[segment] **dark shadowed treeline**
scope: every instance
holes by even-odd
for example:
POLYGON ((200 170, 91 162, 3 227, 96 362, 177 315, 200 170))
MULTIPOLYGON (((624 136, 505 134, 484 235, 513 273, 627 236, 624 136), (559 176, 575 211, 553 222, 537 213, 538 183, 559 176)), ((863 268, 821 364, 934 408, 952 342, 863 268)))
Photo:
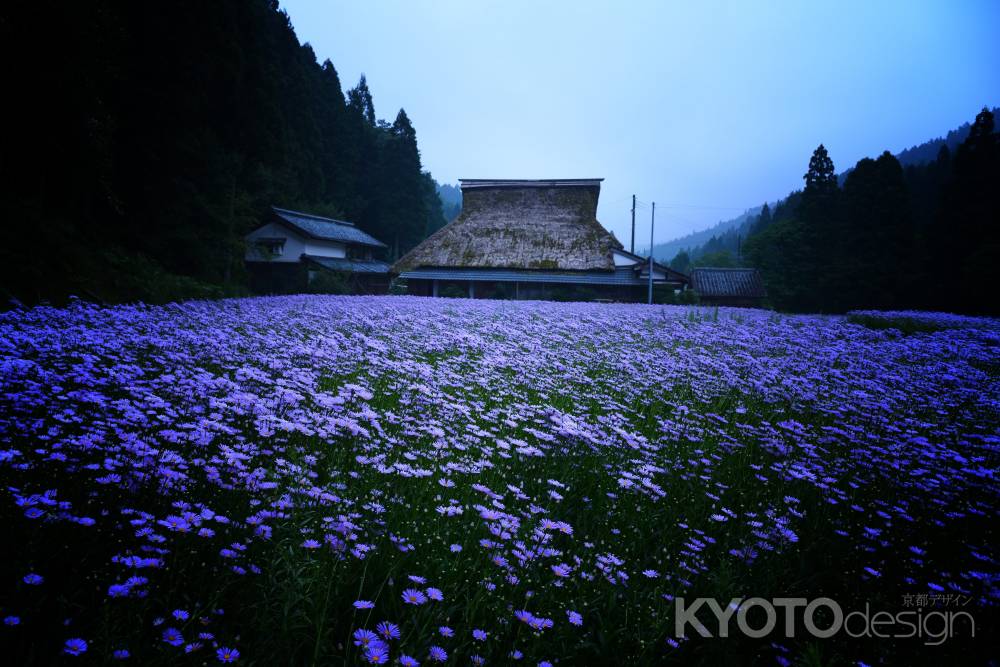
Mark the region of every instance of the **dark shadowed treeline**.
POLYGON ((993 114, 985 109, 977 117, 966 139, 953 154, 944 144, 933 161, 904 168, 888 151, 875 159, 863 158, 847 175, 841 188, 830 158, 822 145, 814 151, 805 180, 805 188, 780 202, 773 211, 765 205, 743 246, 745 261, 761 270, 773 305, 784 310, 834 312, 863 308, 918 308, 973 313, 1000 314, 1000 300, 995 289, 1000 282, 1000 141, 995 131, 993 114))
POLYGON ((329 60, 319 65, 311 48, 299 43, 286 15, 270 0, 135 2, 127 0, 91 0, 71 3, 15 2, 0 10, 0 44, 4 52, 6 92, 0 177, 4 190, 5 243, 0 246, 0 298, 15 297, 28 302, 76 295, 110 301, 137 299, 157 301, 179 297, 241 292, 245 283, 242 240, 271 204, 349 219, 389 245, 389 257, 406 251, 444 222, 431 175, 422 172, 415 130, 402 109, 391 124, 377 119, 372 97, 364 78, 345 96, 336 70, 329 60))

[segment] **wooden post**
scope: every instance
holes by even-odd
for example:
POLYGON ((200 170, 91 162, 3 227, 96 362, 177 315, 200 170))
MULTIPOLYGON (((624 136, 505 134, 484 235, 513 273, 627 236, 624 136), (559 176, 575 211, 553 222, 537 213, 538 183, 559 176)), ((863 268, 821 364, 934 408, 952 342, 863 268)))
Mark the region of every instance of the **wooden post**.
POLYGON ((434 297, 438 297, 439 295, 439 281, 435 279, 436 280, 432 280, 432 296, 434 297))
POLYGON ((468 290, 470 299, 474 299, 475 297, 475 285, 474 281, 469 280, 469 286, 468 290))
POLYGON ((655 221, 655 202, 652 203, 651 220, 651 230, 649 256, 649 269, 648 292, 648 304, 653 304, 653 244, 655 221))
POLYGON ((630 252, 634 255, 635 245, 634 247, 635 237, 635 211, 636 197, 633 193, 632 198, 631 221, 631 235, 630 252))
POLYGON ((515 281, 514 285, 515 289, 515 300, 519 300, 519 282, 515 281))

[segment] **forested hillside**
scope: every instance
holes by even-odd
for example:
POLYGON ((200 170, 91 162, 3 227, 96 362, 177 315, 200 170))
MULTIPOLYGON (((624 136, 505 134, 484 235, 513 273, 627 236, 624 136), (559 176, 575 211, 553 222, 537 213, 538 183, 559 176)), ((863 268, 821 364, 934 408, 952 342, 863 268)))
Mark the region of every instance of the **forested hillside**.
POLYGON ((0 34, 8 83, 0 180, 3 184, 7 237, 0 251, 0 300, 60 300, 70 295, 109 301, 133 300, 161 301, 179 297, 243 292, 243 238, 272 204, 348 219, 389 245, 388 258, 401 254, 444 223, 434 180, 422 170, 415 129, 403 109, 391 111, 392 122, 379 120, 364 76, 346 95, 333 63, 318 63, 310 46, 300 44, 287 17, 273 0, 231 0, 154 3, 119 0, 90 0, 77 3, 10 3, 0 13, 0 34))
MULTIPOLYGON (((657 259, 668 262, 676 269, 685 273, 695 266, 725 266, 746 265, 746 259, 742 252, 742 245, 762 212, 761 206, 749 210, 739 216, 720 222, 708 229, 686 235, 675 240, 654 246, 657 259)), ((968 136, 973 125, 967 122, 948 132, 945 136, 929 140, 901 151, 895 156, 903 167, 918 166, 936 160, 942 147, 947 147, 953 154, 968 136)), ((837 176, 838 186, 843 187, 852 169, 846 169, 837 176)), ((774 205, 765 204, 769 209, 765 217, 769 216, 774 205)), ((1000 109, 994 108, 992 112, 995 116, 1000 109)))
POLYGON ((437 186, 437 191, 442 203, 444 216, 445 220, 450 223, 458 216, 462 208, 462 196, 460 186, 446 184, 437 186))
POLYGON ((993 112, 983 109, 954 153, 942 144, 934 161, 905 167, 889 152, 857 162, 840 188, 833 163, 823 145, 818 146, 809 163, 804 189, 789 196, 772 211, 766 207, 755 222, 744 245, 746 262, 761 269, 773 305, 785 310, 835 312, 861 308, 914 308, 990 314, 1000 314, 1000 301, 994 288, 1000 281, 1000 149, 993 112))
POLYGON ((710 228, 690 233, 665 243, 654 245, 654 256, 661 261, 668 261, 682 253, 689 256, 693 254, 701 254, 706 251, 705 246, 714 240, 734 234, 748 223, 753 221, 760 212, 760 206, 748 209, 738 216, 717 223, 710 228))

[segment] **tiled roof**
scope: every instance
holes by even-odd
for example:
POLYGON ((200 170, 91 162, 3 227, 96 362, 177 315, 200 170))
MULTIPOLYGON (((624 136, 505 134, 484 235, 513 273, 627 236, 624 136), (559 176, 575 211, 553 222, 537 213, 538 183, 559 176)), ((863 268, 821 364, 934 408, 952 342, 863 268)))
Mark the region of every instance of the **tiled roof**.
POLYGON ((280 220, 312 238, 383 248, 387 247, 385 244, 359 229, 352 223, 289 210, 276 207, 272 207, 273 212, 280 220))
POLYGON ((694 268, 691 273, 691 283, 694 290, 704 297, 723 297, 762 298, 767 295, 759 272, 755 269, 723 268, 694 268))
POLYGON ((303 258, 325 268, 336 271, 356 273, 363 273, 384 274, 389 272, 389 266, 387 263, 375 260, 358 260, 354 259, 322 257, 309 255, 304 255, 303 258))

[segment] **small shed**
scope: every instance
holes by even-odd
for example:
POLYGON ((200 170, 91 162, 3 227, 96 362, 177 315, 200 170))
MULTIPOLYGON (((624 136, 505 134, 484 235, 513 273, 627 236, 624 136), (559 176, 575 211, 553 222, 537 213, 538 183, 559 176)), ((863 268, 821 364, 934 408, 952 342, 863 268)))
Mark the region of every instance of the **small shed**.
POLYGON ((724 268, 700 267, 692 270, 690 277, 692 287, 699 296, 701 303, 710 305, 752 307, 760 307, 767 295, 759 271, 753 268, 724 268))

